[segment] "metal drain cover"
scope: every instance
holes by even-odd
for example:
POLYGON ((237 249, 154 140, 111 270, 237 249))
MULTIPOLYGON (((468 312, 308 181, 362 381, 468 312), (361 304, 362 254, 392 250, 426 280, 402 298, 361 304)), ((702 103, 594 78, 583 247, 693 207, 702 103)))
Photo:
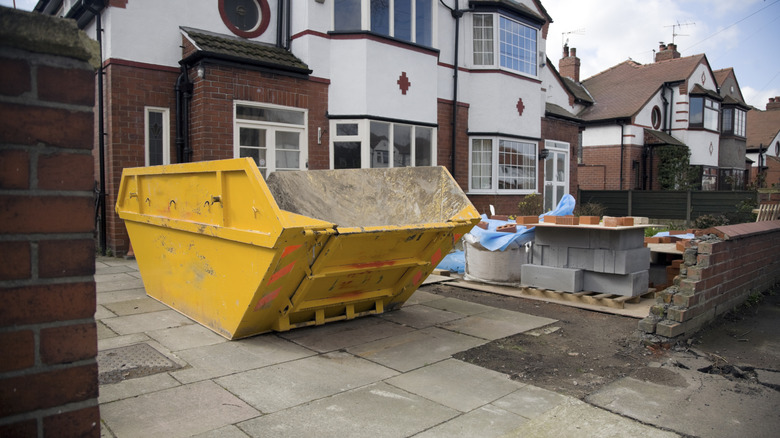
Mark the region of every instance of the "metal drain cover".
POLYGON ((101 351, 97 354, 97 359, 99 371, 99 384, 105 384, 116 383, 128 379, 147 376, 181 368, 177 364, 166 357, 148 344, 142 343, 124 347, 101 351))

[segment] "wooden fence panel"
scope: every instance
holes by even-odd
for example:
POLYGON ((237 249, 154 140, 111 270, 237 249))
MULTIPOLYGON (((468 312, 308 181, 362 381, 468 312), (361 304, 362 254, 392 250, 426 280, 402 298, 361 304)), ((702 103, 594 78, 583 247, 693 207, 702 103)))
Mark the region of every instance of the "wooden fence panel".
POLYGON ((755 201, 757 194, 752 191, 693 191, 689 192, 679 191, 587 191, 579 191, 578 203, 597 203, 606 206, 606 215, 613 216, 641 216, 659 219, 666 219, 691 220, 703 215, 718 215, 738 211, 738 205, 745 201, 755 201))

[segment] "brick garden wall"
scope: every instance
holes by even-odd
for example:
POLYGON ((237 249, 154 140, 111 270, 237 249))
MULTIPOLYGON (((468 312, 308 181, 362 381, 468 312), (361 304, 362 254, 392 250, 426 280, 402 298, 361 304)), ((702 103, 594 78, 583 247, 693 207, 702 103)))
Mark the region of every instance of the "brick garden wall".
POLYGON ((86 61, 97 58, 97 45, 87 40, 72 21, 0 8, 0 436, 100 436, 98 401, 97 338, 94 316, 96 308, 94 269, 93 121, 94 90, 96 65, 86 61))
POLYGON ((718 238, 698 238, 691 241, 684 253, 680 274, 675 281, 675 286, 664 290, 657 299, 657 304, 651 308, 651 314, 639 323, 640 331, 665 338, 689 337, 707 323, 744 302, 751 294, 768 290, 780 281, 780 221, 768 221, 717 227, 708 231, 716 234, 718 238))

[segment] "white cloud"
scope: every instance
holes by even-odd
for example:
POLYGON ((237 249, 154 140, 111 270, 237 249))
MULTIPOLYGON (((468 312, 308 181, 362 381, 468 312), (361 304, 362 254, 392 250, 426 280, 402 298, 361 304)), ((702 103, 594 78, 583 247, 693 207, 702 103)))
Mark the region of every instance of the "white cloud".
POLYGON ((748 86, 741 86, 742 93, 747 103, 759 109, 764 110, 770 97, 776 97, 780 96, 780 88, 778 88, 760 91, 748 86))

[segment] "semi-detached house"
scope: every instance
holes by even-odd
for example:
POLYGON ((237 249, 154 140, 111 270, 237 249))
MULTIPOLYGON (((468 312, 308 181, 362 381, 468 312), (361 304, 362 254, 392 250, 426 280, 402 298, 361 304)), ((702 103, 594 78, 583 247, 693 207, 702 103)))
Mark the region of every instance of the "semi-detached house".
POLYGON ((573 97, 545 56, 549 16, 539 1, 415 0, 82 0, 40 0, 35 11, 72 18, 93 37, 101 34, 104 80, 103 100, 105 168, 106 244, 117 255, 127 250, 128 241, 123 223, 112 213, 122 168, 238 157, 253 158, 263 174, 291 170, 445 165, 482 213, 494 204, 498 213, 515 214, 518 202, 527 194, 542 193, 549 208, 575 187, 578 126, 573 97))
POLYGON ((732 69, 712 71, 705 54, 681 57, 675 44, 661 45, 653 63, 642 65, 630 59, 580 82, 579 75, 579 61, 574 50, 565 49, 558 66, 568 87, 576 97, 577 116, 583 121, 578 173, 580 188, 590 190, 651 190, 695 187, 704 190, 744 189, 746 177, 745 147, 746 139, 746 113, 749 108, 745 103, 732 69), (664 187, 659 178, 661 168, 665 166, 659 156, 659 148, 669 146, 690 152, 690 164, 697 173, 690 172, 694 178, 664 187))

